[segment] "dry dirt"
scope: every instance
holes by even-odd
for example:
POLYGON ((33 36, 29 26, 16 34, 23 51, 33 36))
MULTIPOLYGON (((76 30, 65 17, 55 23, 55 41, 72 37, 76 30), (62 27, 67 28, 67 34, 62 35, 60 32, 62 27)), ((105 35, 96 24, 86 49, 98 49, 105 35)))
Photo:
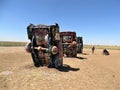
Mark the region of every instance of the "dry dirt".
POLYGON ((24 47, 0 47, 0 90, 120 90, 120 50, 109 50, 110 54, 109 56, 102 55, 102 50, 100 49, 96 49, 94 54, 91 54, 91 50, 89 49, 84 49, 84 53, 82 54, 78 54, 78 57, 76 58, 64 58, 64 67, 59 70, 52 68, 50 69, 44 66, 45 67, 40 67, 38 68, 34 67, 30 54, 29 55, 26 51, 25 53, 24 47))

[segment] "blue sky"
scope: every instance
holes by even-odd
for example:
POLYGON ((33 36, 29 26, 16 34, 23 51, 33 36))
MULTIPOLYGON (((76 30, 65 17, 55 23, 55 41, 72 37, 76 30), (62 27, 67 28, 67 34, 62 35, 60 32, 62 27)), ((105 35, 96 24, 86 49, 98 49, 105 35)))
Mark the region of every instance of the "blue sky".
POLYGON ((77 36, 82 36, 83 38, 84 44, 92 44, 111 45, 120 45, 120 0, 0 0, 0 41, 28 41, 26 27, 30 24, 28 23, 39 24, 53 24, 56 22, 58 23, 60 27, 60 31, 75 31, 77 34, 77 36))

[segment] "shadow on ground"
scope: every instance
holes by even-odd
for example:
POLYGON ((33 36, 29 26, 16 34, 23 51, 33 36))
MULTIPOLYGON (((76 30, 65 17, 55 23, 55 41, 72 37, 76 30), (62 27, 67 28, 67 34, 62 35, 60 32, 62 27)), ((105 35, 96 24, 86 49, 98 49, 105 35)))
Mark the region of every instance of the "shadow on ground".
POLYGON ((87 53, 82 53, 82 55, 90 55, 87 53))
POLYGON ((64 64, 62 67, 56 68, 60 71, 63 72, 76 71, 81 70, 79 68, 75 68, 71 67, 68 65, 64 64))
POLYGON ((28 65, 25 65, 26 70, 27 69, 30 69, 37 68, 32 64, 28 65))
POLYGON ((81 60, 86 59, 88 58, 83 57, 77 57, 79 56, 75 57, 78 59, 83 59, 81 60))
MULTIPOLYGON (((78 68, 74 68, 69 66, 70 65, 65 64, 61 67, 57 68, 56 69, 62 72, 77 71, 81 69, 78 68)), ((36 67, 35 66, 31 64, 32 65, 28 65, 24 67, 27 69, 35 69, 36 67)), ((54 67, 50 67, 47 69, 56 68, 54 67)), ((47 66, 46 65, 46 67, 47 67, 47 66)), ((38 67, 37 66, 37 68, 38 68, 38 67)), ((40 67, 39 66, 39 68, 40 68, 40 67)))

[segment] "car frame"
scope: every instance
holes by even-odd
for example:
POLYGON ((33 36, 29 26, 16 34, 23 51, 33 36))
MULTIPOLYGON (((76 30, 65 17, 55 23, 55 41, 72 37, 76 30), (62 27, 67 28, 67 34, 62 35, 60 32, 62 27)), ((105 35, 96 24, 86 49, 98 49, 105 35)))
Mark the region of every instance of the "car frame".
POLYGON ((63 55, 69 57, 77 57, 77 50, 76 37, 76 32, 68 31, 63 31, 65 32, 60 32, 60 35, 62 43, 63 51, 63 55))
POLYGON ((63 65, 63 61, 62 46, 60 38, 59 26, 56 22, 55 25, 46 25, 42 24, 36 25, 32 24, 28 25, 27 30, 28 38, 30 41, 31 42, 26 45, 26 51, 30 53, 31 53, 32 58, 34 65, 34 66, 38 67, 41 66, 45 66, 45 65, 49 67, 53 67, 57 68, 62 66, 63 65))

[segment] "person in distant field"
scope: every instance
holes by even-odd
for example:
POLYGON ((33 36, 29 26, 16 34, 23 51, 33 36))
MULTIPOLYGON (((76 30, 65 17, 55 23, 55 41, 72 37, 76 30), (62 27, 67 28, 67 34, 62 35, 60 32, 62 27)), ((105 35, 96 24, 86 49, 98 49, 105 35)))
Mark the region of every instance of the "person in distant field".
POLYGON ((92 54, 94 54, 95 48, 95 46, 93 46, 92 49, 92 54))

